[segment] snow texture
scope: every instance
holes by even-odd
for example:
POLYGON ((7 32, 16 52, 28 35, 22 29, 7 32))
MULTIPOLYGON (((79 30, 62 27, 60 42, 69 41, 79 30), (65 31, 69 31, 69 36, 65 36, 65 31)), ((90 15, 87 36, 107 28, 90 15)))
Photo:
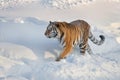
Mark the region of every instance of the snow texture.
POLYGON ((96 0, 61 0, 63 1, 57 0, 40 0, 36 1, 28 0, 1 0, 0 7, 1 8, 0 12, 0 80, 120 80, 120 17, 119 19, 120 13, 120 9, 119 0, 111 0, 100 2, 96 0), (90 40, 89 43, 92 49, 94 54, 90 55, 87 52, 84 56, 80 54, 79 48, 77 46, 72 52, 66 59, 62 59, 61 61, 57 62, 55 60, 62 50, 63 49, 59 46, 59 42, 55 39, 49 39, 44 36, 44 33, 48 24, 49 19, 50 20, 56 20, 61 19, 63 22, 64 20, 68 22, 72 21, 72 19, 76 19, 76 17, 82 19, 84 19, 89 22, 91 26, 91 30, 97 39, 99 39, 99 34, 105 35, 105 42, 103 45, 99 46, 95 45, 90 40), (46 8, 40 5, 55 7, 57 8, 56 9, 51 8, 46 8), (79 2, 79 1, 87 3, 91 3, 93 4, 85 5, 79 2), (97 14, 93 12, 97 12, 99 7, 99 11, 104 11, 97 14), (73 5, 79 5, 76 10, 73 5), (103 4, 107 3, 104 8, 100 5, 105 5, 103 4), (64 10, 61 10, 57 9, 58 8, 62 8, 64 10), (11 5, 12 3, 12 7, 15 9, 11 9, 11 5), (24 9, 21 7, 25 5, 24 9), (30 5, 28 7, 26 3, 30 5), (74 13, 69 13, 71 12, 76 12, 74 13), (32 2, 37 2, 37 5, 36 3, 32 2), (41 13, 44 12, 44 14, 41 13), (69 9, 64 9, 67 8, 69 9), (14 14, 11 13, 13 12, 14 14), (85 17, 80 17, 83 16, 85 17), (90 16, 92 17, 87 17, 90 16))
MULTIPOLYGON (((87 80, 104 80, 108 79, 111 80, 115 80, 113 79, 119 80, 120 76, 120 64, 119 55, 120 45, 116 42, 115 38, 103 33, 99 30, 97 28, 93 28, 92 32, 93 30, 97 34, 104 34, 106 37, 106 42, 102 46, 95 48, 99 52, 95 51, 93 52, 97 54, 95 54, 91 55, 87 54, 84 56, 80 55, 79 50, 80 49, 75 49, 72 53, 66 60, 62 60, 59 62, 55 62, 56 53, 60 53, 61 48, 58 46, 57 40, 50 40, 45 37, 43 33, 46 28, 45 26, 49 23, 39 21, 38 19, 34 18, 24 18, 20 17, 13 20, 7 19, 9 20, 4 20, 7 18, 2 18, 4 22, 0 22, 1 26, 0 27, 0 41, 8 42, 10 43, 0 43, 0 71, 1 76, 0 78, 4 80, 14 80, 18 79, 23 80, 42 80, 40 79, 49 80, 76 80, 80 80, 78 79, 87 80), (23 47, 27 46, 32 49, 31 50, 27 48, 23 47), (108 57, 104 55, 109 55, 107 54, 111 55, 112 56, 108 57), (36 48, 40 49, 40 51, 38 51, 36 48), (113 51, 112 48, 116 48, 113 51), (36 49, 37 53, 34 53, 36 49), (14 44, 9 44, 11 43, 16 43, 14 44), (110 44, 112 41, 112 47, 111 44, 110 44), (20 46, 20 45, 24 45, 24 46, 20 46), (17 24, 16 22, 17 19, 17 24), (38 26, 40 25, 41 27, 38 26), (47 45, 52 45, 50 46, 47 45)), ((95 45, 92 46, 94 50, 94 47, 95 45)))
MULTIPOLYGON (((20 6, 24 6, 28 4, 33 3, 35 2, 36 4, 36 2, 43 6, 48 7, 54 7, 59 9, 70 8, 77 6, 83 5, 84 4, 88 4, 94 1, 98 1, 96 0, 1 0, 0 3, 0 9, 7 9, 16 7, 20 6)), ((120 2, 120 0, 105 0, 111 2, 112 1, 116 2, 120 2)))
POLYGON ((82 4, 86 4, 93 1, 94 0, 42 0, 41 3, 42 4, 46 6, 47 8, 48 6, 51 7, 49 6, 62 9, 63 8, 67 8, 75 6, 82 4))

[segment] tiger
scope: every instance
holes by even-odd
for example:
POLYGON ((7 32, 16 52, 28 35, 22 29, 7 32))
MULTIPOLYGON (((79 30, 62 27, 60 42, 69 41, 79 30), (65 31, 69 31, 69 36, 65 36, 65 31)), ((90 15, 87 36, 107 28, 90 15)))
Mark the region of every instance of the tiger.
POLYGON ((59 41, 63 46, 63 50, 60 55, 56 58, 56 61, 60 61, 61 59, 65 59, 71 52, 72 51, 74 46, 79 46, 80 52, 83 56, 84 55, 86 51, 90 54, 94 54, 93 53, 91 49, 89 44, 88 43, 88 39, 90 39, 94 44, 98 45, 102 45, 104 43, 105 39, 104 35, 99 35, 100 39, 101 40, 97 40, 92 33, 90 29, 90 25, 88 24, 89 23, 83 20, 77 20, 70 22, 71 23, 65 22, 56 21, 52 22, 50 21, 44 34, 47 38, 57 38, 59 41))

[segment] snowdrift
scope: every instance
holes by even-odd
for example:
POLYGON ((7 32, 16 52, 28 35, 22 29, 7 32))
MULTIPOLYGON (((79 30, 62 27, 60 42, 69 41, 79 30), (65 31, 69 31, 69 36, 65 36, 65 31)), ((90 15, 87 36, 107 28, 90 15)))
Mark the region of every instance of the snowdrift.
POLYGON ((1 17, 0 20, 0 79, 5 80, 90 80, 107 80, 105 79, 112 80, 119 80, 120 78, 120 56, 119 54, 120 50, 120 46, 115 37, 112 35, 107 34, 95 27, 92 27, 92 31, 98 39, 98 35, 101 34, 105 35, 106 39, 105 43, 101 46, 97 46, 90 42, 89 42, 94 53, 93 55, 86 54, 85 56, 80 55, 79 50, 78 48, 74 48, 76 49, 67 58, 65 61, 64 59, 59 62, 55 61, 56 56, 58 56, 61 51, 62 48, 59 46, 59 42, 57 40, 53 39, 48 39, 44 36, 44 32, 46 28, 48 23, 46 22, 33 17, 26 17, 13 18, 13 19, 5 17, 1 17))
POLYGON ((120 0, 0 0, 0 80, 119 80, 120 78, 120 16, 120 6, 119 4, 120 0), (89 43, 92 49, 94 54, 90 55, 89 54, 85 54, 84 56, 81 55, 78 47, 75 48, 72 52, 67 58, 60 61, 61 62, 56 62, 55 59, 60 53, 62 49, 59 45, 59 42, 55 39, 49 39, 44 36, 44 33, 47 26, 49 20, 55 21, 65 21, 69 22, 77 19, 83 19, 87 21, 91 25, 91 29, 95 37, 99 39, 99 34, 105 35, 105 42, 103 45, 99 46, 95 45, 90 40, 89 43))
POLYGON ((81 4, 86 4, 90 2, 93 2, 95 0, 41 0, 41 4, 47 7, 53 7, 61 9, 66 8, 68 8, 80 5, 81 4))
POLYGON ((32 0, 1 0, 0 3, 0 9, 8 9, 12 8, 26 5, 32 2, 32 0))
MULTIPOLYGON (((71 8, 82 5, 85 5, 96 1, 98 0, 1 0, 0 3, 0 9, 8 9, 17 7, 21 6, 19 7, 26 7, 24 6, 32 3, 39 3, 39 5, 46 7, 52 7, 60 9, 71 8)), ((100 0, 103 1, 116 2, 120 2, 119 0, 100 0)))

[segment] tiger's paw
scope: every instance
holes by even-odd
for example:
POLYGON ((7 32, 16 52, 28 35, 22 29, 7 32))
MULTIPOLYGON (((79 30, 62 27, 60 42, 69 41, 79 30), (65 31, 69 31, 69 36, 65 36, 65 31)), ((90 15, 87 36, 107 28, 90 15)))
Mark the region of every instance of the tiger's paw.
POLYGON ((56 61, 60 61, 62 59, 66 59, 66 57, 62 58, 57 58, 56 61))
POLYGON ((60 58, 57 58, 56 61, 60 61, 60 58))

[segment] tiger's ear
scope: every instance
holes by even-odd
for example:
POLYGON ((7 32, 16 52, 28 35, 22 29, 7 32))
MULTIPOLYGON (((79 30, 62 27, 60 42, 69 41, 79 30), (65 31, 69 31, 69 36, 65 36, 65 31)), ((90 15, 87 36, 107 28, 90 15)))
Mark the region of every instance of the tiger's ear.
POLYGON ((50 24, 53 22, 49 21, 50 24))

